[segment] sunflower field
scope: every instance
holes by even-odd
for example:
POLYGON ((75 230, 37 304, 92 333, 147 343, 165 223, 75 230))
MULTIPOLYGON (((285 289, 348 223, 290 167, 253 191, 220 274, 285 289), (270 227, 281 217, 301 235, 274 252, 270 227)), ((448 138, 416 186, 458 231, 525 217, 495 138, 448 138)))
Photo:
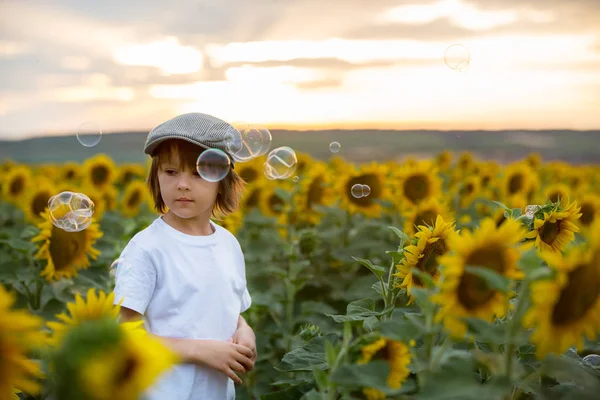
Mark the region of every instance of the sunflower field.
MULTIPOLYGON (((299 153, 295 179, 268 181, 262 172, 263 158, 237 164, 235 169, 248 184, 240 211, 217 222, 236 235, 244 251, 252 307, 243 315, 257 335, 258 358, 255 369, 242 377, 244 384, 237 387, 237 399, 372 399, 596 399, 600 385, 600 166, 544 161, 537 153, 506 165, 477 159, 470 153, 441 153, 429 160, 354 164, 336 156, 324 162, 299 153), (354 184, 369 185, 370 194, 358 198, 350 194, 354 184)), ((149 164, 117 164, 101 153, 81 163, 25 165, 5 160, 0 167, 0 399, 113 400, 135 399, 178 359, 136 323, 119 323, 119 306, 113 306, 113 264, 131 237, 156 219, 144 180, 149 164), (87 194, 96 205, 92 225, 79 232, 67 232, 55 227, 48 218, 48 198, 65 190, 87 194)))

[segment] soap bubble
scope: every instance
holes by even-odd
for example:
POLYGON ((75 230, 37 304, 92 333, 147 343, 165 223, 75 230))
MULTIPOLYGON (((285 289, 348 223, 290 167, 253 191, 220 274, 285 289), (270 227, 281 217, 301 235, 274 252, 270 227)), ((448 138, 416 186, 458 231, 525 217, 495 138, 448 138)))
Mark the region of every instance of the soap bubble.
POLYGON ((92 147, 96 145, 101 141, 102 135, 102 131, 96 123, 92 122, 83 122, 78 128, 76 136, 79 143, 86 147, 92 147))
POLYGON ((50 214, 50 218, 53 225, 68 232, 76 232, 84 230, 91 224, 94 211, 94 202, 85 194, 66 191, 51 197, 48 201, 48 205, 50 214))
POLYGON ((228 175, 232 163, 226 153, 218 149, 207 149, 202 152, 197 159, 196 163, 196 167, 199 174, 203 179, 209 182, 219 182, 228 175))
POLYGON ((297 158, 294 150, 287 146, 283 146, 275 149, 270 152, 267 157, 267 160, 264 164, 264 168, 265 176, 269 179, 285 179, 291 176, 295 172, 297 164, 297 158))
POLYGON ((300 180, 301 179, 297 176, 294 176, 293 178, 293 182, 298 183, 300 180))
POLYGON ((239 135, 234 132, 231 132, 228 149, 235 161, 243 162, 263 155, 267 153, 271 146, 272 136, 269 130, 263 127, 249 124, 235 124, 234 127, 237 131, 239 135))
POLYGON ((589 354, 583 358, 583 361, 587 364, 593 367, 597 367, 600 368, 600 355, 594 354, 589 354))
POLYGON ((370 194, 371 190, 371 188, 367 185, 358 184, 354 184, 351 188, 351 193, 353 197, 358 198, 366 197, 370 194))
POLYGON ((466 70, 470 62, 470 53, 468 49, 464 46, 459 44, 454 44, 447 48, 444 54, 444 60, 447 66, 454 70, 462 72, 466 70))
POLYGON ((110 266, 109 270, 109 274, 113 280, 117 278, 117 276, 121 277, 125 276, 131 272, 131 264, 124 259, 120 257, 115 260, 110 266))
POLYGON ((339 142, 334 141, 330 143, 329 148, 330 152, 335 154, 339 152, 341 148, 341 146, 339 142))

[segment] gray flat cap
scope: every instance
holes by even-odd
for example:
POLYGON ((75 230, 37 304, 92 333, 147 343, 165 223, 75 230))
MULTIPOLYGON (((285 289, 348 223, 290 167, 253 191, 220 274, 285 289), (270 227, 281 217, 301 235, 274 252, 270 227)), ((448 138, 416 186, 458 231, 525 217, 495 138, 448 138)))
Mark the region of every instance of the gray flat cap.
POLYGON ((236 130, 232 125, 224 121, 213 116, 201 113, 186 113, 173 118, 157 126, 151 130, 147 137, 144 150, 145 153, 151 155, 158 145, 162 142, 169 139, 179 139, 187 141, 205 148, 215 148, 224 151, 229 157, 233 164, 233 159, 229 151, 228 144, 232 139, 236 130))

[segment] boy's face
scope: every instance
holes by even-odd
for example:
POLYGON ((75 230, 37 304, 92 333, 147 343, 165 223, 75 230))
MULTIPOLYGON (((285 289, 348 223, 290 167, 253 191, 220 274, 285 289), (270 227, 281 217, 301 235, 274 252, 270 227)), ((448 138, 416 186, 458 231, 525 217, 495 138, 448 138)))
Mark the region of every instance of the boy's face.
POLYGON ((220 183, 218 182, 209 182, 200 177, 197 170, 179 165, 177 154, 163 161, 159 167, 158 178, 161 196, 163 201, 170 211, 179 217, 184 219, 197 217, 204 214, 211 215, 213 207, 216 201, 220 183))

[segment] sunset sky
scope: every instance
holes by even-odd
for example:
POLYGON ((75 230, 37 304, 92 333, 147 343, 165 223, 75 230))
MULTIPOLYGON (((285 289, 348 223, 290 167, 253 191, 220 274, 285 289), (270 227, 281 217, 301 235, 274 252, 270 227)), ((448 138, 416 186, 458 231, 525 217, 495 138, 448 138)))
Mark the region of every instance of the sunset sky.
POLYGON ((93 121, 105 132, 148 129, 178 114, 193 111, 209 113, 230 122, 243 121, 275 128, 515 129, 600 129, 600 0, 210 0, 113 0, 93 1, 71 0, 4 0, 0 4, 0 139, 17 139, 41 135, 74 133, 82 123, 93 121), (444 51, 453 44, 461 44, 470 51, 470 65, 463 73, 451 69, 444 62, 444 51))

